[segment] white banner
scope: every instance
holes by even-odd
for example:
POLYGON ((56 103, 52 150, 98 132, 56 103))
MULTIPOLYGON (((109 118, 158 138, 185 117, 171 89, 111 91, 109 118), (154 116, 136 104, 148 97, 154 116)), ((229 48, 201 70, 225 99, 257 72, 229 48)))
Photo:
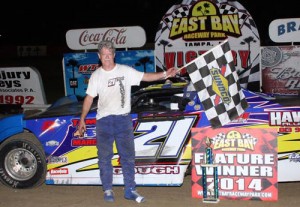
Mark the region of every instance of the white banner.
POLYGON ((300 42, 300 18, 290 18, 288 19, 278 19, 271 22, 269 26, 269 35, 271 40, 275 42, 281 43, 282 42, 300 42))
POLYGON ((102 40, 110 40, 114 42, 116 48, 129 48, 142 47, 146 42, 146 37, 144 29, 138 26, 134 26, 130 27, 115 27, 105 28, 83 29, 79 29, 71 30, 67 31, 66 35, 66 39, 68 47, 73 50, 78 50, 97 49, 98 43, 102 40))
POLYGON ((0 104, 16 104, 20 105, 27 104, 46 104, 46 100, 43 86, 42 81, 40 74, 37 69, 30 67, 8 67, 6 68, 0 68, 0 104))

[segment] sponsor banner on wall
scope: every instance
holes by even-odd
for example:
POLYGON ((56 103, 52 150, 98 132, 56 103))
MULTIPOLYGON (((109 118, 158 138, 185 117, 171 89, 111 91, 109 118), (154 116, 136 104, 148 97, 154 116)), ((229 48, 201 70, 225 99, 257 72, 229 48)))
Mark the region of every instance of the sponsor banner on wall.
MULTIPOLYGON (((65 95, 70 95, 74 94, 80 97, 84 97, 86 95, 85 92, 87 88, 88 82, 91 75, 99 66, 100 62, 98 57, 97 52, 90 52, 86 53, 68 53, 64 54, 63 61, 63 71, 65 90, 65 95)), ((125 64, 143 72, 155 72, 154 54, 154 50, 131 50, 129 51, 116 51, 115 61, 120 64, 125 64)))
POLYGON ((269 26, 269 34, 270 38, 272 41, 281 43, 282 42, 300 42, 300 18, 288 18, 286 19, 277 19, 272 21, 269 26))
POLYGON ((261 83, 262 91, 267 94, 272 95, 299 95, 300 89, 300 46, 295 46, 291 45, 289 46, 271 46, 261 47, 261 66, 262 74, 261 83))
POLYGON ((40 73, 36 68, 30 67, 9 67, 5 68, 0 68, 0 104, 7 104, 9 105, 14 104, 18 105, 29 104, 39 104, 43 105, 47 103, 46 102, 45 94, 40 73))
MULTIPOLYGON (((205 163, 205 156, 207 145, 206 140, 208 136, 212 141, 213 163, 217 165, 218 183, 218 188, 219 198, 225 200, 249 200, 272 201, 278 200, 277 146, 277 134, 276 129, 263 129, 223 128, 219 129, 205 128, 194 128, 192 132, 192 197, 197 198, 203 198, 202 170, 201 165, 205 163)), ((214 184, 213 179, 213 169, 210 167, 206 169, 207 178, 206 182, 209 195, 214 184)))
MULTIPOLYGON (((260 81, 260 54, 259 50, 260 46, 260 37, 255 23, 249 12, 237 1, 215 0, 217 1, 199 0, 185 0, 180 4, 173 5, 165 14, 160 22, 159 27, 155 39, 155 45, 156 65, 157 71, 173 67, 181 68, 199 56, 225 40, 227 38, 233 53, 234 61, 239 78, 242 87, 254 91, 259 91, 260 81)), ((186 72, 183 68, 182 75, 186 72)))
POLYGON ((146 36, 145 32, 143 28, 139 26, 133 26, 131 27, 118 27, 100 28, 80 29, 76 29, 67 31, 66 35, 66 39, 68 47, 73 50, 96 50, 99 42, 103 40, 108 40, 113 41, 116 48, 129 48, 142 47, 146 42, 146 36))

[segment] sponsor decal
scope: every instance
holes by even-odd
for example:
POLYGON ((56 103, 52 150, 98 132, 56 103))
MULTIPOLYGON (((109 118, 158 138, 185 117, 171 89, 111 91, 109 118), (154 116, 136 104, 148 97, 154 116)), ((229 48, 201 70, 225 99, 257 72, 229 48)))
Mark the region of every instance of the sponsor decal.
POLYGON ((299 164, 300 160, 300 156, 299 153, 293 152, 293 153, 289 155, 289 158, 290 162, 298 162, 299 164))
POLYGON ((48 172, 52 175, 56 175, 69 174, 68 168, 53 168, 55 169, 52 169, 48 172))
POLYGON ((270 126, 300 126, 300 111, 285 111, 281 112, 281 111, 279 112, 271 112, 270 111, 269 116, 270 121, 269 119, 270 126))
POLYGON ((54 146, 58 146, 59 144, 59 142, 55 140, 51 140, 51 141, 46 142, 46 146, 52 146, 50 147, 54 146))
POLYGON ((84 65, 79 65, 78 72, 78 73, 90 75, 99 67, 99 64, 82 64, 84 65))
POLYGON ((57 163, 55 164, 64 163, 68 163, 68 161, 67 157, 62 157, 54 156, 50 156, 48 159, 48 164, 52 163, 50 164, 57 163))
POLYGON ((75 137, 71 140, 71 144, 73 147, 84 146, 96 146, 96 130, 95 126, 96 124, 96 120, 95 118, 91 119, 87 119, 89 118, 85 119, 85 123, 87 128, 82 137, 81 137, 78 129, 77 128, 79 124, 80 119, 72 119, 72 126, 74 130, 74 132, 72 136, 75 137))
POLYGON ((300 111, 272 111, 274 112, 269 112, 269 125, 272 126, 279 126, 278 132, 283 133, 289 133, 296 132, 300 132, 300 111))
POLYGON ((96 139, 72 139, 72 146, 96 146, 96 139))
MULTIPOLYGON (((215 92, 222 100, 225 104, 229 104, 231 102, 231 98, 228 91, 228 82, 226 78, 225 79, 224 74, 226 70, 226 66, 224 66, 220 69, 216 68, 211 68, 210 73, 213 79, 213 82, 212 87, 215 92)), ((218 103, 214 103, 217 105, 219 102, 218 100, 218 103)))
MULTIPOLYGON (((180 174, 180 168, 178 165, 174 166, 167 165, 163 166, 139 166, 135 167, 135 174, 147 175, 148 174, 180 174)), ((113 171, 114 175, 119 175, 123 174, 122 169, 123 168, 114 168, 113 171)))

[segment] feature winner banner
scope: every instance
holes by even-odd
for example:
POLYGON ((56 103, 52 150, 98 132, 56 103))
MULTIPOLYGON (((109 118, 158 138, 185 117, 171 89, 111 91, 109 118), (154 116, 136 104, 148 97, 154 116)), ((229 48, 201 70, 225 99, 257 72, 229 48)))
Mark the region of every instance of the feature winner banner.
POLYGON ((262 75, 262 79, 261 83, 262 87, 264 93, 271 95, 286 95, 295 96, 300 95, 300 46, 269 46, 261 48, 261 57, 262 75))
MULTIPOLYGON (((156 66, 158 71, 175 66, 175 67, 180 68, 193 60, 213 47, 228 39, 232 50, 238 76, 242 87, 254 91, 260 91, 260 55, 259 51, 260 45, 260 39, 258 31, 254 21, 248 11, 237 1, 215 0, 216 1, 200 0, 183 0, 181 4, 173 5, 163 16, 158 28, 155 39, 155 44, 156 66)), ((182 69, 182 75, 186 73, 182 69)))
MULTIPOLYGON (((218 166, 218 172, 219 198, 225 200, 250 200, 273 201, 278 200, 277 165, 277 134, 275 129, 264 129, 222 128, 218 129, 206 128, 194 128, 192 131, 192 153, 193 157, 192 164, 192 198, 203 198, 202 173, 201 165, 204 163, 205 158, 206 138, 209 137, 212 141, 211 149, 212 148, 214 164, 218 166)), ((213 175, 213 169, 206 169, 207 179, 207 190, 213 187, 213 179, 209 177, 213 175)))

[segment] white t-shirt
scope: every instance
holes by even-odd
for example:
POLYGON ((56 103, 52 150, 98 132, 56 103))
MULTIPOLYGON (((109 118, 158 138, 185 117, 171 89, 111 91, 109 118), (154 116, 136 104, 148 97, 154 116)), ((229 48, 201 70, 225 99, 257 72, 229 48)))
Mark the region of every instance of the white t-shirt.
POLYGON ((98 94, 98 105, 96 120, 106 116, 111 115, 117 115, 129 113, 131 109, 131 86, 135 86, 139 85, 145 72, 140 72, 129 66, 120 64, 116 64, 116 66, 111 71, 106 71, 101 67, 94 71, 90 77, 88 87, 86 93, 91 96, 95 98, 98 94))

